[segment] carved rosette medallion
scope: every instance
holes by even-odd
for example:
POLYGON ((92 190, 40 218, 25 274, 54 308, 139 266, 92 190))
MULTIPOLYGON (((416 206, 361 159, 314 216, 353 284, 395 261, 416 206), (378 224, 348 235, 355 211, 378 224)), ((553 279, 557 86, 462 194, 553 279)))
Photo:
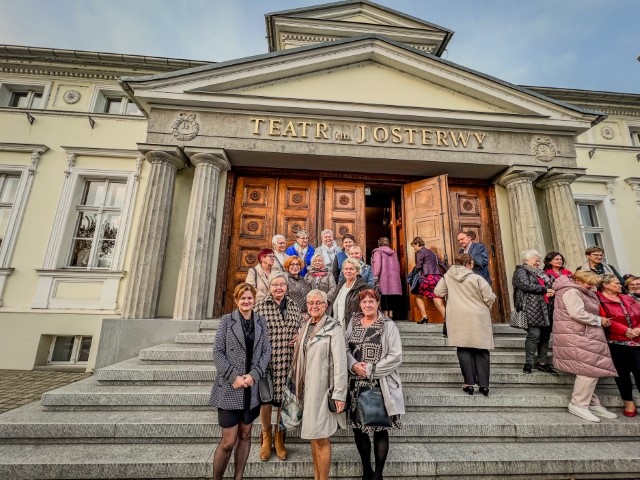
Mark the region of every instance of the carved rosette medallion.
POLYGON ((257 260, 256 254, 250 253, 245 256, 245 262, 249 265, 250 265, 256 262, 257 260))
POLYGON ((196 120, 196 114, 190 114, 180 113, 172 126, 172 132, 175 138, 181 141, 189 141, 194 139, 198 135, 199 129, 199 124, 196 120))
POLYGON ((291 229, 291 230, 295 235, 302 228, 301 225, 296 223, 297 224, 292 224, 291 229))
POLYGON ((66 92, 65 92, 63 96, 63 101, 68 104, 74 104, 78 102, 80 100, 81 96, 80 92, 76 90, 70 90, 66 92))
POLYGON ((602 137, 608 140, 614 139, 615 135, 615 130, 610 126, 603 126, 600 130, 602 137))
POLYGON ((300 193, 295 193, 292 197, 292 201, 297 204, 302 202, 303 200, 303 195, 300 193))
POLYGON ((556 158, 557 153, 557 149, 550 138, 539 136, 535 136, 532 141, 532 152, 535 157, 540 161, 545 162, 549 162, 556 158))
POLYGON ((465 211, 472 211, 474 206, 472 202, 468 200, 464 201, 462 206, 465 211))
POLYGON ((252 191, 250 194, 250 199, 254 201, 254 202, 259 200, 260 198, 260 192, 256 191, 252 191))
POLYGON ((248 223, 247 228, 250 232, 254 232, 258 230, 259 226, 258 222, 254 221, 252 221, 248 223))
POLYGON ((339 235, 344 235, 349 233, 349 228, 345 225, 343 225, 339 227, 338 232, 341 234, 339 235))
POLYGON ((346 195, 341 195, 339 198, 339 203, 344 206, 348 205, 350 201, 350 198, 346 195))

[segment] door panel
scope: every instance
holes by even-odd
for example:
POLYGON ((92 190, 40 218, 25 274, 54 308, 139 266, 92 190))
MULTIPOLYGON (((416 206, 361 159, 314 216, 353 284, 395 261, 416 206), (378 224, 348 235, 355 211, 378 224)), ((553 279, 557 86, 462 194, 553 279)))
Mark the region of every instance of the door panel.
MULTIPOLYGON (((504 296, 500 285, 503 275, 499 267, 500 263, 497 259, 496 254, 499 247, 496 243, 493 232, 497 219, 493 219, 488 194, 488 187, 458 186, 449 187, 451 210, 451 221, 453 229, 453 236, 457 238, 457 234, 462 231, 473 231, 476 235, 476 242, 485 244, 489 254, 489 272, 493 283, 492 287, 494 292, 499 296, 492 308, 492 316, 493 322, 504 322, 506 317, 504 306, 508 304, 508 298, 504 296)), ((460 247, 456 245, 456 253, 460 247)))
POLYGON ((236 185, 233 215, 233 224, 230 248, 226 295, 225 296, 224 311, 229 313, 233 308, 233 291, 236 285, 244 281, 249 269, 257 264, 257 257, 260 250, 271 245, 271 239, 274 234, 274 218, 276 210, 276 179, 268 178, 258 178, 238 177, 236 185))
POLYGON ((325 185, 324 218, 324 228, 332 229, 337 240, 347 233, 354 235, 356 239, 356 244, 362 248, 363 257, 366 258, 365 212, 364 191, 364 182, 348 182, 342 181, 326 180, 325 185))
MULTIPOLYGON (((450 263, 453 259, 453 249, 449 211, 449 196, 447 182, 447 175, 440 176, 408 184, 403 186, 403 196, 405 235, 405 239, 408 244, 417 236, 421 237, 425 243, 425 247, 435 252, 439 259, 450 263)), ((444 321, 431 300, 426 301, 427 313, 432 323, 440 323, 444 321)), ((420 314, 415 301, 415 296, 410 295, 410 320, 420 320, 420 314)), ((415 255, 412 251, 407 256, 409 272, 415 265, 415 255)))
POLYGON ((317 197, 318 197, 318 180, 280 179, 278 185, 276 224, 276 232, 283 234, 286 238, 288 245, 294 243, 296 234, 299 230, 305 230, 308 234, 311 242, 315 247, 316 229, 317 197))

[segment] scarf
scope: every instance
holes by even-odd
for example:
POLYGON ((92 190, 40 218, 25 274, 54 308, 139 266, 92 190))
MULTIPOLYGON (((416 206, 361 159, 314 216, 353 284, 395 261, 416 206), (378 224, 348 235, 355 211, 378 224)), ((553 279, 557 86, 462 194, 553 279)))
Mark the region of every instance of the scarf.
POLYGON ((311 323, 311 319, 303 326, 296 342, 293 355, 292 364, 295 369, 294 375, 296 392, 295 393, 299 399, 303 399, 304 387, 304 382, 306 371, 306 352, 304 346, 306 336, 309 328, 314 330, 309 334, 309 338, 307 344, 310 343, 326 324, 329 317, 325 314, 317 323, 311 323))
POLYGON ((557 279, 561 276, 566 276, 570 278, 573 278, 572 272, 563 268, 562 270, 561 268, 559 273, 557 273, 552 269, 548 269, 543 272, 550 278, 551 277, 557 279))
POLYGON ((305 258, 307 254, 309 249, 309 245, 303 248, 296 242, 293 245, 297 255, 302 259, 305 264, 305 258))
POLYGON ((327 267, 324 268, 320 270, 318 270, 312 269, 307 273, 313 277, 323 277, 329 274, 327 267))
POLYGON ((323 244, 321 249, 321 253, 323 257, 325 265, 331 265, 333 262, 338 251, 341 251, 334 240, 331 247, 327 247, 327 246, 323 244))

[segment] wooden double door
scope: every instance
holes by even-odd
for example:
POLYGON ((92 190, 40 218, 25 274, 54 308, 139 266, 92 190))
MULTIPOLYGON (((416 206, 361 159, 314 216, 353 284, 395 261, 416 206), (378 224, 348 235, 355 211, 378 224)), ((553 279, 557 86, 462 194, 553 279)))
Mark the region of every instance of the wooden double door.
MULTIPOLYGON (((263 248, 270 248, 273 235, 284 234, 288 245, 292 244, 299 229, 307 231, 312 245, 318 246, 320 232, 325 228, 330 228, 338 239, 350 232, 356 239, 356 244, 366 246, 365 182, 315 178, 286 178, 247 176, 237 176, 235 182, 226 287, 224 295, 223 312, 230 312, 233 308, 232 294, 236 285, 244 281, 250 268, 257 264, 258 252, 263 248)), ((495 322, 502 322, 507 317, 504 305, 508 305, 497 222, 493 187, 451 183, 445 175, 397 186, 402 189, 401 204, 393 223, 399 227, 390 235, 400 259, 403 276, 415 266, 415 255, 410 243, 414 237, 420 236, 439 258, 451 265, 458 251, 457 232, 471 230, 476 233, 476 241, 484 243, 489 251, 489 269, 498 298, 492 312, 495 322)), ((409 294, 404 317, 417 320, 420 316, 413 296, 409 294)), ((427 305, 429 317, 435 322, 443 321, 430 300, 427 305)))
POLYGON ((315 248, 319 243, 319 233, 326 228, 330 228, 339 239, 345 234, 353 234, 358 244, 364 245, 365 233, 364 183, 322 179, 300 179, 251 177, 239 176, 236 181, 232 231, 229 246, 229 263, 226 292, 223 309, 227 312, 233 309, 232 293, 236 285, 244 281, 250 268, 257 264, 258 252, 264 248, 272 248, 272 237, 276 234, 284 234, 288 246, 295 241, 297 231, 304 230, 309 234, 310 242, 315 248))

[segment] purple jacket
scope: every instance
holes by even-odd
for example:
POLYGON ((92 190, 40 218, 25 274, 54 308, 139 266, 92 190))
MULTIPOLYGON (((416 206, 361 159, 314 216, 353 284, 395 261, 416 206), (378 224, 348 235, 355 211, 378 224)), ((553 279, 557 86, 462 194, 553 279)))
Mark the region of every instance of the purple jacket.
POLYGON ((421 270, 423 277, 429 275, 442 275, 442 271, 439 269, 439 265, 442 265, 437 256, 433 251, 423 246, 416 253, 416 267, 421 270))
POLYGON ((373 275, 378 281, 378 286, 381 294, 386 295, 402 295, 402 289, 400 271, 400 266, 398 258, 393 249, 386 245, 373 250, 371 264, 373 275))

